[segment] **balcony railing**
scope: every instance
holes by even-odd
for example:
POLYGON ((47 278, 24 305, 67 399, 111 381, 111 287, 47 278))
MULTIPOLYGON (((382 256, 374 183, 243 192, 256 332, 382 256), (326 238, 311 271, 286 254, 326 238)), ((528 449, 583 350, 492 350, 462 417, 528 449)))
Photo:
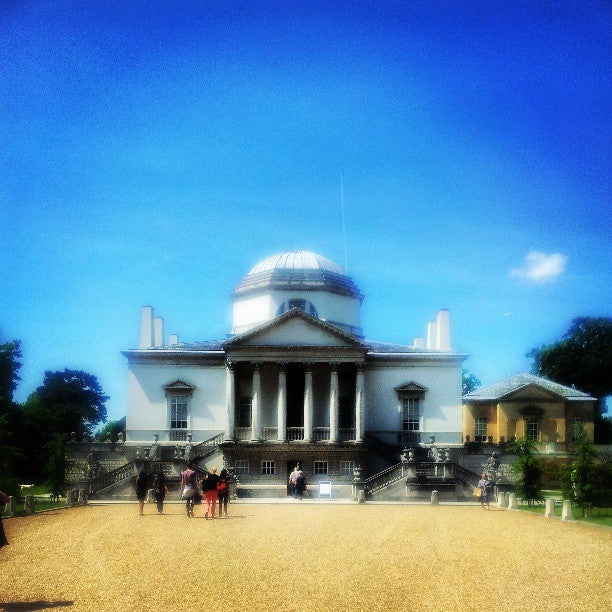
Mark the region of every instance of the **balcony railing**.
POLYGON ((235 430, 235 435, 237 440, 243 441, 250 440, 251 438, 251 427, 236 427, 235 430))
POLYGON ((168 437, 169 441, 174 442, 182 442, 187 440, 187 430, 170 430, 168 433, 168 437))
POLYGON ((330 439, 330 427, 316 427, 313 431, 313 436, 315 441, 326 441, 330 439))
POLYGON ((289 441, 304 440, 304 427, 288 427, 286 431, 287 431, 287 440, 289 441))
POLYGON ((277 439, 277 435, 278 429, 276 428, 268 427, 264 427, 262 430, 262 436, 263 440, 268 441, 272 441, 277 439))
POLYGON ((340 428, 339 433, 341 442, 342 441, 349 441, 356 440, 356 428, 340 428))

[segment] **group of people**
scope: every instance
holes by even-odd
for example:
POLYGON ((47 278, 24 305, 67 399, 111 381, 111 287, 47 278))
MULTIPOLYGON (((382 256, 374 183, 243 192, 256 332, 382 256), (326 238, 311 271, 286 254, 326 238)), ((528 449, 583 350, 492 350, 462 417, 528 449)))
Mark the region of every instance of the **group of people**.
POLYGON ((216 467, 212 467, 210 472, 200 482, 191 464, 187 464, 186 470, 181 475, 181 497, 186 503, 187 517, 194 517, 194 505, 204 500, 205 506, 204 517, 214 519, 217 511, 217 502, 219 506, 219 510, 218 517, 227 516, 227 508, 229 500, 229 493, 230 475, 224 467, 218 475, 216 467))
POLYGON ((289 485, 294 498, 301 500, 307 488, 306 484, 306 480, 304 475, 302 471, 296 466, 291 473, 289 477, 289 485))
MULTIPOLYGON (((181 473, 180 492, 181 499, 185 501, 188 518, 194 516, 194 506, 204 500, 205 506, 204 517, 214 519, 217 512, 217 503, 219 508, 218 516, 227 516, 227 510, 229 499, 229 491, 230 475, 224 467, 218 475, 216 466, 200 481, 191 463, 186 465, 186 469, 181 473)), ((152 490, 157 506, 157 513, 162 515, 164 501, 169 492, 164 474, 160 471, 155 474, 152 483, 152 490)), ((142 517, 144 513, 144 505, 149 493, 149 477, 143 469, 136 478, 136 494, 139 504, 139 512, 142 517)))

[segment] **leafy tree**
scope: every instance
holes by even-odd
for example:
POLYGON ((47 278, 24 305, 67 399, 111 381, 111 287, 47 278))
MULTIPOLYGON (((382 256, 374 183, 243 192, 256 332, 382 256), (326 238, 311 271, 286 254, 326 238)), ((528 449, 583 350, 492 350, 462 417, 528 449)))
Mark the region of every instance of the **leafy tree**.
POLYGON ((13 395, 17 387, 18 382, 20 379, 18 372, 22 365, 19 360, 21 359, 22 355, 19 341, 13 341, 0 345, 0 414, 8 410, 13 401, 13 395))
POLYGON ((95 376, 81 371, 66 370, 58 372, 46 372, 41 386, 29 396, 23 407, 23 431, 22 446, 26 459, 20 470, 21 475, 38 483, 44 477, 48 459, 46 452, 50 447, 46 446, 59 434, 69 435, 74 431, 80 439, 85 434, 90 435, 97 424, 106 420, 105 402, 108 398, 103 392, 95 376))
POLYGON ((20 361, 22 356, 19 341, 12 341, 0 345, 0 474, 7 476, 13 473, 23 455, 19 446, 19 441, 21 437, 21 412, 12 399, 20 378, 18 372, 22 365, 20 361))
POLYGON ((581 508, 583 518, 591 514, 594 507, 609 507, 612 495, 612 470, 609 464, 601 461, 592 442, 588 438, 583 428, 577 432, 577 437, 574 446, 574 459, 562 472, 562 489, 564 496, 572 500, 575 505, 581 508))
POLYGON ((107 422, 100 430, 98 434, 99 439, 104 442, 110 437, 111 442, 116 442, 118 438, 118 433, 125 433, 126 425, 126 417, 120 418, 122 419, 107 422))
POLYGON ((466 369, 462 369, 462 395, 465 395, 474 391, 481 385, 481 381, 478 379, 466 369))
POLYGON ((67 434, 54 434, 50 441, 46 443, 43 448, 47 461, 44 467, 45 483, 53 496, 59 497, 65 495, 67 482, 66 475, 68 464, 68 459, 69 447, 67 443, 68 438, 67 434))
POLYGON ((527 501, 528 505, 532 505, 536 501, 541 501, 543 497, 541 490, 542 485, 543 467, 543 463, 537 452, 535 441, 528 438, 520 438, 509 447, 509 451, 518 456, 516 461, 511 465, 511 469, 519 476, 516 485, 517 494, 520 498, 527 501))
POLYGON ((595 430, 596 440, 605 443, 609 441, 609 428, 606 432, 606 420, 603 415, 605 406, 605 398, 612 394, 612 329, 612 318, 599 317, 601 318, 580 317, 573 320, 570 327, 561 340, 551 345, 532 350, 526 355, 534 360, 532 372, 562 384, 573 387, 590 394, 598 400, 595 409, 595 430))
POLYGON ((43 383, 29 399, 27 403, 36 420, 43 416, 46 423, 46 429, 50 434, 75 432, 79 437, 84 434, 91 435, 95 427, 98 423, 106 421, 106 410, 105 403, 108 398, 103 392, 96 377, 85 372, 66 369, 62 372, 45 372, 43 383))

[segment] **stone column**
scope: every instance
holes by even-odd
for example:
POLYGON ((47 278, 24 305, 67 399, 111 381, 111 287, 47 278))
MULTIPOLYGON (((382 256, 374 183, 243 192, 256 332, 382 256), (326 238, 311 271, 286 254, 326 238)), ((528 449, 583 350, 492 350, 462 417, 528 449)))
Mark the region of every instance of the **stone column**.
POLYGON ((262 436, 261 427, 261 381, 260 368, 259 364, 254 364, 252 384, 252 420, 251 441, 260 441, 262 436))
POLYGON ((497 506, 501 508, 505 507, 506 503, 505 496, 505 492, 503 491, 499 491, 497 495, 497 506))
POLYGON ((338 443, 339 439, 339 393, 338 370, 336 364, 331 366, 330 384, 329 407, 329 418, 330 430, 329 439, 330 443, 338 443))
POLYGON ((305 374, 304 406, 304 442, 312 442, 313 436, 313 388, 312 369, 307 364, 305 374))
POLYGON ((552 498, 546 498, 545 501, 546 506, 545 507, 545 516, 546 518, 550 518, 555 516, 554 505, 554 499, 552 498))
POLYGON ((35 512, 35 505, 34 496, 32 495, 26 495, 25 498, 24 510, 27 515, 34 514, 35 512))
POLYGON ((357 367, 356 380, 355 411, 356 442, 363 442, 365 422, 365 404, 364 391, 365 387, 364 376, 364 367, 360 365, 357 367))
POLYGON ((13 517, 15 514, 16 508, 16 504, 15 497, 13 496, 9 496, 9 501, 6 505, 7 518, 8 517, 13 517))
POLYGON ((277 415, 277 442, 286 442, 287 403, 287 394, 286 371, 286 365, 281 363, 279 372, 278 381, 277 415))
POLYGON ((226 368, 226 417, 225 440, 233 440, 235 437, 235 377, 234 364, 228 361, 226 368))

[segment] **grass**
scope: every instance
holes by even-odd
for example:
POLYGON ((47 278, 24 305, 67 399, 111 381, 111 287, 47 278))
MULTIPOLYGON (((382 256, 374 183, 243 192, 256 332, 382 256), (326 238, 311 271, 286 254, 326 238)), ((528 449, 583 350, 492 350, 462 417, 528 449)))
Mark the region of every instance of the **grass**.
POLYGON ((229 518, 204 521, 200 505, 193 520, 186 518, 182 504, 166 504, 166 514, 159 516, 149 504, 144 517, 138 516, 136 504, 80 507, 3 521, 11 545, 0 550, 0 610, 69 607, 73 610, 179 610, 216 604, 227 611, 376 611, 380 610, 479 611, 501 602, 508 612, 528 610, 536 601, 543 610, 607 612, 612 595, 612 571, 609 561, 612 548, 612 533, 573 522, 545 521, 527 512, 511 512, 493 508, 488 513, 477 506, 341 505, 305 503, 290 504, 231 504, 229 518))
MULTIPOLYGON (((572 510, 574 520, 586 523, 598 524, 603 526, 612 527, 612 508, 593 508, 590 517, 582 517, 580 508, 573 507, 572 510)), ((517 504, 518 510, 523 510, 537 514, 544 515, 545 511, 545 503, 537 503, 530 506, 527 504, 517 504)), ((555 503, 555 516, 560 518, 562 513, 562 506, 555 503)))

